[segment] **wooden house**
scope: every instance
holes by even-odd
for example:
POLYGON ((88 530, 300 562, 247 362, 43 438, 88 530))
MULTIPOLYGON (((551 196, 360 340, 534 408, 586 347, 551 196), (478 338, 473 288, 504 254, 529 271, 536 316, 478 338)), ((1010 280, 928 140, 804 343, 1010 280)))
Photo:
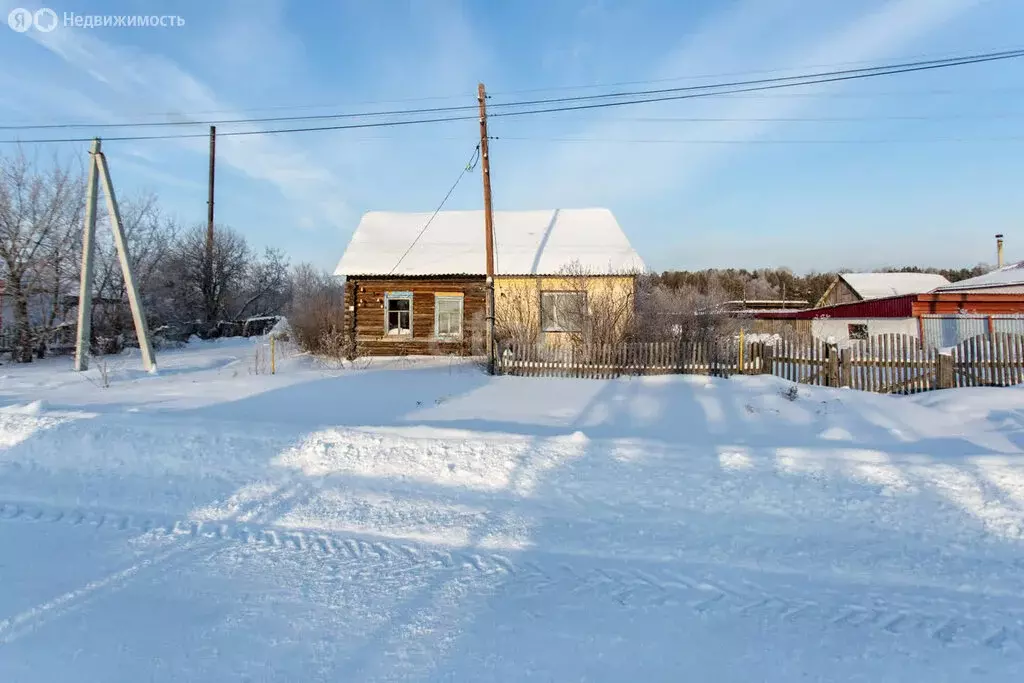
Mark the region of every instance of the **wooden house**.
MULTIPOLYGON (((478 210, 429 213, 370 212, 363 216, 334 273, 345 278, 346 323, 357 355, 473 355, 486 353, 486 256, 483 212, 478 210)), ((611 212, 605 209, 561 209, 541 211, 495 211, 494 216, 495 315, 497 322, 514 319, 537 332, 549 344, 574 331, 575 312, 593 298, 622 295, 632 301, 635 278, 645 267, 611 212)))

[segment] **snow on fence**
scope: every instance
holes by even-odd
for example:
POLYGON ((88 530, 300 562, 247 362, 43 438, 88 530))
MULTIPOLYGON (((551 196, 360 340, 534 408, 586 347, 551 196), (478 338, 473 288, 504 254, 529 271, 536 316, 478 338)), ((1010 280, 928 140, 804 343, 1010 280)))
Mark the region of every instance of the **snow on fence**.
POLYGON ((907 335, 887 334, 854 343, 842 349, 817 339, 809 341, 775 340, 771 343, 724 340, 701 343, 663 342, 557 348, 511 345, 498 358, 498 371, 503 374, 523 376, 610 378, 627 375, 670 374, 701 374, 728 377, 735 374, 772 374, 794 382, 814 385, 844 387, 880 393, 910 394, 934 389, 970 386, 1006 386, 1024 383, 1024 336, 1016 334, 981 335, 967 339, 944 353, 933 347, 922 347, 918 339, 907 335))

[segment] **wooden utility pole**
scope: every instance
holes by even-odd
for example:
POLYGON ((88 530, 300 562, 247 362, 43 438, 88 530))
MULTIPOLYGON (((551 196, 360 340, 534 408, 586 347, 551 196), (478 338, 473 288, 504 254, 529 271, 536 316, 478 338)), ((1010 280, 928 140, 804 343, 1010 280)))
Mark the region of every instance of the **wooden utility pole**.
POLYGON ((216 126, 210 126, 209 168, 208 177, 208 204, 207 231, 205 249, 205 258, 203 278, 203 294, 205 314, 208 322, 212 322, 213 312, 210 305, 212 300, 214 247, 214 206, 215 184, 216 134, 216 126))
POLYGON ((97 196, 97 170, 96 156, 100 151, 100 141, 97 137, 93 142, 90 150, 86 206, 82 248, 82 267, 80 279, 75 364, 75 371, 84 371, 88 369, 88 358, 91 342, 91 317, 95 243, 97 196))
POLYGON ((486 107, 486 93, 484 83, 478 83, 478 92, 480 131, 480 146, 483 186, 486 253, 486 282, 487 286, 486 301, 486 342, 488 350, 488 373, 493 375, 495 371, 495 353, 494 338, 495 316, 493 215, 486 107))
POLYGON ((147 371, 155 372, 156 368, 146 320, 132 269, 118 204, 106 160, 101 150, 100 139, 93 140, 90 156, 90 167, 88 179, 85 225, 83 236, 83 263, 80 284, 77 337, 76 344, 75 367, 77 371, 87 370, 91 330, 91 314, 97 194, 97 175, 105 193, 111 227, 120 263, 144 366, 147 371))

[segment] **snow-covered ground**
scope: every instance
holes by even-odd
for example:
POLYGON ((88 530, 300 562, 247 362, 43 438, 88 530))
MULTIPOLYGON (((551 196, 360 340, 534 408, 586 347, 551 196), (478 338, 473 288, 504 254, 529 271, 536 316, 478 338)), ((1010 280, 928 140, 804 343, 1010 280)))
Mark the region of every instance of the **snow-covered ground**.
POLYGON ((778 378, 653 377, 615 381, 488 377, 471 364, 446 360, 384 361, 333 370, 298 355, 281 361, 272 376, 249 340, 198 344, 160 355, 158 376, 144 374, 136 357, 111 361, 107 388, 96 370, 76 375, 68 358, 0 369, 0 681, 364 681, 375 680, 716 681, 1024 681, 1024 389, 959 389, 904 398, 802 386, 794 399, 778 378))

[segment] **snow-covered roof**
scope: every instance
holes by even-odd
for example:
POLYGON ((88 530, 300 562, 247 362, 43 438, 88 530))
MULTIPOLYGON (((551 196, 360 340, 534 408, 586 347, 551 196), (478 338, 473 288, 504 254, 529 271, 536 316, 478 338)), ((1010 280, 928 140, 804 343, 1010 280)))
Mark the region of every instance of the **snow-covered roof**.
POLYGON ((937 274, 921 273, 846 273, 839 276, 863 299, 871 299, 929 292, 941 286, 950 284, 947 278, 937 274))
POLYGON ((942 286, 939 291, 958 291, 970 289, 1008 286, 1024 284, 1024 260, 990 272, 983 275, 942 286))
MULTIPOLYGON (((363 216, 335 271, 338 276, 392 275, 415 276, 468 274, 485 275, 486 263, 483 210, 439 212, 431 221, 431 213, 368 212, 363 216)), ((574 264, 593 274, 629 273, 643 271, 644 264, 629 242, 612 213, 602 208, 525 211, 494 211, 495 275, 553 275, 574 264)))

